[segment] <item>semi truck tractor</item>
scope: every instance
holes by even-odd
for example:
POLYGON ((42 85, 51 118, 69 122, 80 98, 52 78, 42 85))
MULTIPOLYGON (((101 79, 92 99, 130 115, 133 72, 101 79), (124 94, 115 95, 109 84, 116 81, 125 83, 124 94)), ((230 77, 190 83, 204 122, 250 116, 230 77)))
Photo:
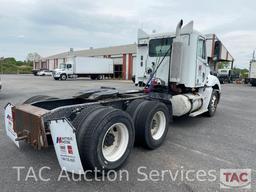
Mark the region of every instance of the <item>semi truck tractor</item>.
POLYGON ((94 80, 97 79, 102 79, 105 77, 112 77, 113 75, 113 60, 111 59, 106 58, 86 57, 82 57, 70 56, 72 57, 68 57, 65 63, 61 63, 58 67, 58 68, 53 71, 53 78, 56 80, 66 80, 67 78, 88 77, 89 77, 94 80))
POLYGON ((253 58, 250 62, 249 73, 249 82, 250 82, 252 86, 256 86, 256 64, 255 55, 255 51, 253 54, 253 58))
POLYGON ((151 150, 156 149, 163 144, 172 121, 173 117, 186 116, 194 117, 200 115, 211 117, 215 114, 221 95, 221 88, 218 78, 210 74, 210 69, 206 57, 205 36, 193 29, 193 21, 183 27, 182 19, 177 25, 176 32, 164 34, 158 34, 148 35, 142 32, 138 37, 138 50, 137 55, 140 60, 139 65, 143 65, 147 61, 153 62, 152 67, 145 72, 150 72, 145 88, 122 91, 109 87, 102 87, 81 92, 73 97, 64 99, 40 95, 28 99, 22 104, 15 105, 8 103, 5 108, 5 122, 7 134, 19 147, 21 140, 29 143, 36 149, 43 149, 53 144, 61 168, 69 172, 82 174, 89 170, 97 170, 101 173, 119 169, 124 164, 132 150, 134 143, 151 150))
POLYGON ((239 79, 240 78, 240 74, 231 69, 218 69, 218 77, 221 84, 228 83, 232 83, 234 81, 239 79))

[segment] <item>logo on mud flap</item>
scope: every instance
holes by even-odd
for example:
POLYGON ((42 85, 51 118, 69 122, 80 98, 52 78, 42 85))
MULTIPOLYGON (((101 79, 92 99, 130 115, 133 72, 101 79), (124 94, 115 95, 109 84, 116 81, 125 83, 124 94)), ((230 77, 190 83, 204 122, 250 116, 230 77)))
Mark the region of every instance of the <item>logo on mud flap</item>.
POLYGON ((62 142, 62 138, 61 137, 57 137, 56 142, 57 143, 61 144, 62 142))
POLYGON ((57 137, 56 139, 56 143, 63 144, 71 144, 71 143, 73 139, 72 137, 57 137))
POLYGON ((13 119, 12 118, 8 113, 7 118, 8 120, 12 122, 13 122, 13 119))
POLYGON ((61 154, 66 154, 66 149, 65 145, 60 145, 60 150, 61 154))
POLYGON ((68 145, 67 148, 68 150, 68 154, 73 154, 73 150, 71 145, 68 145))

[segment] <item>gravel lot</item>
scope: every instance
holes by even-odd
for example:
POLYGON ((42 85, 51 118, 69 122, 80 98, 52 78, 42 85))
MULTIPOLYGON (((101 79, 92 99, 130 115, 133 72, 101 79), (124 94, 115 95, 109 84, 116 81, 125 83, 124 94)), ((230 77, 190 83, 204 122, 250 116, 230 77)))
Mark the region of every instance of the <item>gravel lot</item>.
MULTIPOLYGON (((16 191, 54 191, 58 192, 69 191, 109 191, 113 192, 118 191, 204 191, 220 191, 219 182, 219 172, 220 168, 246 168, 255 169, 256 167, 256 97, 256 88, 248 85, 223 85, 222 97, 215 117, 211 118, 204 117, 188 118, 189 117, 177 118, 171 125, 165 144, 158 149, 153 151, 149 151, 139 147, 135 147, 127 163, 122 169, 129 171, 128 178, 119 178, 115 181, 99 181, 95 180, 89 181, 68 181, 67 177, 58 181, 60 170, 53 147, 40 151, 35 150, 27 144, 22 144, 20 149, 17 149, 15 145, 5 136, 3 116, 3 108, 9 102, 16 104, 21 103, 28 98, 34 95, 46 95, 62 97, 68 97, 81 90, 103 86, 111 86, 123 89, 136 88, 131 82, 125 81, 103 80, 105 81, 94 81, 83 79, 79 80, 61 81, 55 81, 48 77, 35 77, 31 75, 2 75, 3 90, 0 93, 1 121, 0 128, 0 171, 1 175, 0 180, 1 191, 5 192, 16 191), (189 170, 202 170, 206 172, 211 170, 215 170, 217 176, 216 181, 193 181, 183 180, 180 175, 189 170), (27 174, 31 165, 34 169, 38 181, 31 177, 26 179, 27 174), (42 182, 39 178, 39 169, 45 165, 51 169, 44 169, 41 176, 50 180, 42 182), (174 182, 168 172, 168 170, 174 172, 178 171, 179 175, 174 182), (153 180, 139 181, 148 177, 152 170, 158 170, 154 172, 153 180), (17 170, 12 167, 21 166, 26 168, 21 170, 20 179, 17 176, 17 170), (139 167, 142 173, 137 172, 139 167)), ((253 170, 252 188, 256 189, 255 171, 253 170)))

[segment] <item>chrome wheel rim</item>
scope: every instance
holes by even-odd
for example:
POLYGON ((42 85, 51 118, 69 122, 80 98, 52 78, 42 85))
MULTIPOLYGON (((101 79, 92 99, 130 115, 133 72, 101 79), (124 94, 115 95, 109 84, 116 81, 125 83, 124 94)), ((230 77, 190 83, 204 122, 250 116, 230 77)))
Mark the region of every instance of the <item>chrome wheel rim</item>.
POLYGON ((217 107, 217 96, 215 95, 213 95, 211 102, 211 111, 214 112, 215 112, 215 111, 217 107))

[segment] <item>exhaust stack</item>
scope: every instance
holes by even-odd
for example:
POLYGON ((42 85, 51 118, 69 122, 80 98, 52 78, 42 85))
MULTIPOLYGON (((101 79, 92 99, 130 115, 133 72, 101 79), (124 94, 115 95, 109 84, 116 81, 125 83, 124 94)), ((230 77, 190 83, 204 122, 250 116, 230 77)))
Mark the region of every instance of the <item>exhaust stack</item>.
POLYGON ((182 21, 181 19, 176 28, 176 37, 173 41, 172 46, 172 50, 170 62, 169 78, 169 82, 178 83, 181 79, 181 71, 183 52, 183 43, 181 39, 181 31, 183 23, 183 19, 182 21))
POLYGON ((179 38, 181 33, 181 29, 183 24, 183 20, 181 19, 176 28, 176 38, 179 38))

